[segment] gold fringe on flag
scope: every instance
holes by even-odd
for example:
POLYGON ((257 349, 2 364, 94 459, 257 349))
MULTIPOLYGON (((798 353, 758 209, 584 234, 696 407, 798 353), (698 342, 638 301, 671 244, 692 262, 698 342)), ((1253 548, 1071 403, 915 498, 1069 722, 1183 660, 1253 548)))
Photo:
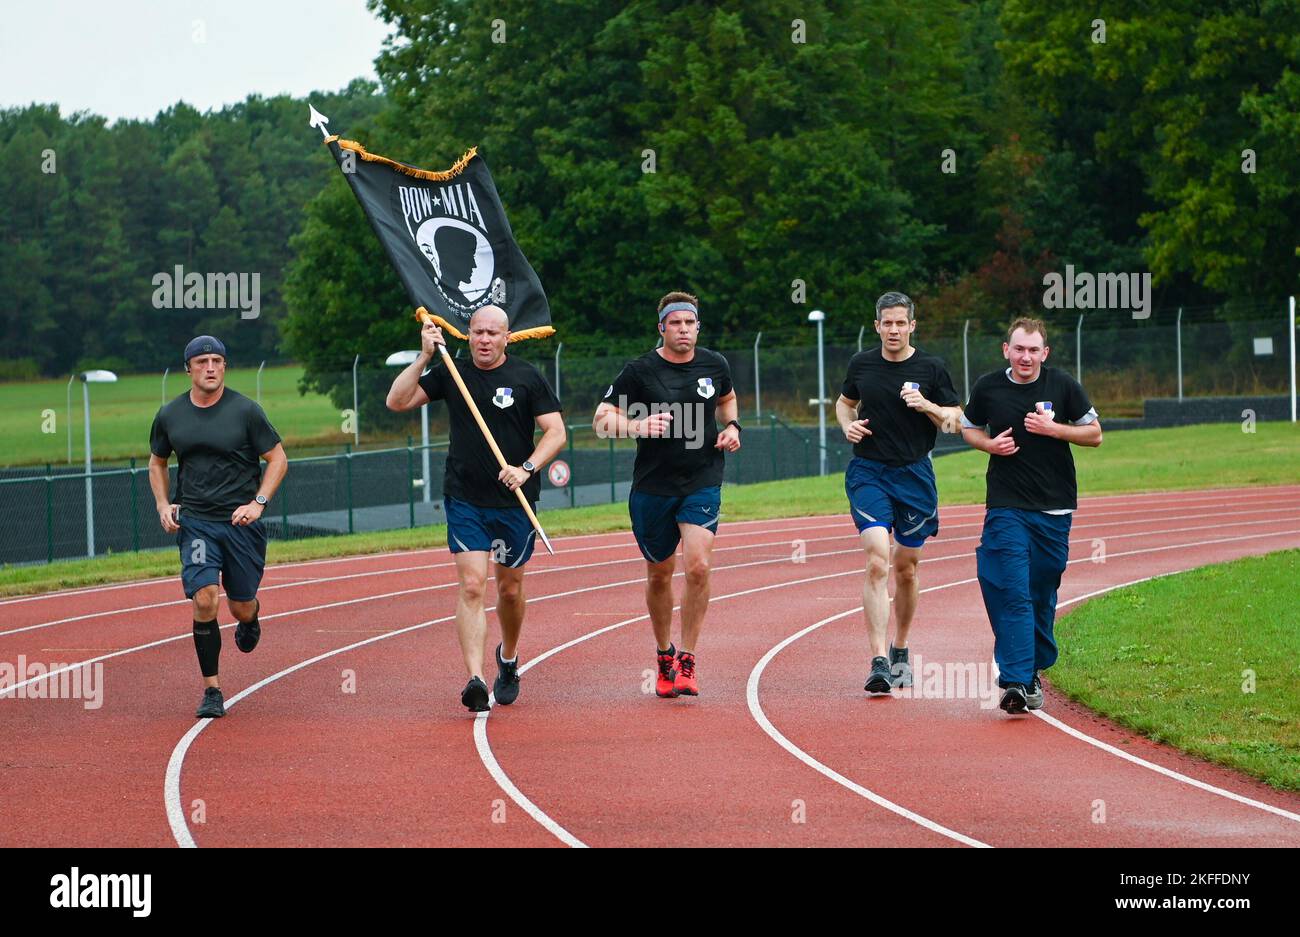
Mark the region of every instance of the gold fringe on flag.
MULTIPOLYGON (((453 325, 438 315, 429 313, 425 307, 421 307, 414 313, 414 318, 421 322, 431 322, 460 340, 468 341, 468 335, 462 333, 453 325)), ((512 343, 524 340, 546 338, 555 334, 555 329, 551 326, 541 326, 526 329, 511 333, 508 342, 512 343)))
POLYGON ((457 176, 477 153, 477 147, 472 147, 461 156, 447 171, 429 171, 416 168, 367 151, 361 143, 341 138, 337 135, 332 135, 324 139, 323 144, 327 145, 332 142, 337 142, 340 148, 350 150, 358 154, 362 160, 381 163, 409 176, 434 181, 445 181, 457 176))

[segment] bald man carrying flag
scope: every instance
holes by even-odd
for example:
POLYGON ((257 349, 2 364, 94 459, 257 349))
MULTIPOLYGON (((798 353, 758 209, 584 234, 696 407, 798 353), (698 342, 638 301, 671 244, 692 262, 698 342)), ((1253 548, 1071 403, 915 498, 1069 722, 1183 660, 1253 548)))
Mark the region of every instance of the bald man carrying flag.
POLYGON ((552 335, 547 298, 537 276, 516 243, 487 166, 472 148, 447 171, 427 171, 368 152, 361 144, 327 134, 325 117, 311 108, 311 126, 318 127, 406 289, 422 325, 420 356, 394 380, 387 399, 388 408, 402 412, 441 398, 447 402, 451 428, 444 487, 450 549, 455 557, 460 589, 456 613, 461 648, 470 678, 460 700, 473 713, 489 710, 490 700, 482 670, 487 627, 483 601, 489 558, 494 564, 502 639, 496 650, 495 700, 512 704, 519 692, 517 648, 524 612, 522 576, 537 537, 554 553, 533 511, 541 491, 537 472, 566 442, 559 401, 536 367, 504 353, 509 342, 552 335), (458 370, 445 346, 444 331, 470 343, 471 361, 458 370), (534 446, 534 429, 543 430, 534 446))

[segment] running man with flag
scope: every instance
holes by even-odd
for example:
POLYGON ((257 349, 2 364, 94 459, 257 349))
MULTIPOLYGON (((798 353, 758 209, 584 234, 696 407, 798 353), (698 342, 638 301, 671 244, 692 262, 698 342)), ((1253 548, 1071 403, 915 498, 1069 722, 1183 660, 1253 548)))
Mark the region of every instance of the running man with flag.
POLYGON ((960 403, 943 361, 910 344, 916 325, 914 304, 904 293, 886 292, 876 301, 875 328, 882 341, 880 347, 857 353, 850 361, 836 409, 837 419, 854 452, 845 474, 845 489, 865 553, 864 610, 872 659, 864 690, 872 694, 889 694, 892 687, 911 687, 913 682, 908 641, 919 595, 917 569, 925 540, 938 534, 938 491, 930 457, 939 429, 952 433, 960 431, 960 403), (896 582, 894 601, 895 637, 891 643, 888 638, 890 605, 888 581, 891 564, 896 582))

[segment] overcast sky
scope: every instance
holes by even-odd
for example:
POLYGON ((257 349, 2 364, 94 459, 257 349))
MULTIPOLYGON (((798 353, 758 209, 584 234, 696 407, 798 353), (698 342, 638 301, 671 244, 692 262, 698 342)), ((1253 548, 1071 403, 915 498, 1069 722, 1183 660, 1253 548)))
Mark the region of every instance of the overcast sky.
POLYGON ((148 119, 182 99, 202 111, 241 101, 250 93, 302 95, 312 90, 337 90, 356 77, 375 78, 373 63, 388 29, 367 10, 362 0, 33 0, 0 0, 0 109, 33 103, 58 103, 64 116, 85 109, 113 120, 123 117, 148 119))

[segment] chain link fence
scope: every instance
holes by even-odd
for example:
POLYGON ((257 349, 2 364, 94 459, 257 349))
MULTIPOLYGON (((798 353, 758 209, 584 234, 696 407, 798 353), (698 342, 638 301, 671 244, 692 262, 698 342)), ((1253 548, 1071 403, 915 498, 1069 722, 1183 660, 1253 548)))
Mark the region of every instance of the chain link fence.
MULTIPOLYGON (((1117 417, 1141 417, 1147 399, 1289 394, 1289 327, 1286 315, 1251 321, 1150 323, 1096 313, 1077 318, 1074 328, 1051 327, 1049 362, 1079 375, 1106 423, 1114 428, 1117 417)), ((397 442, 420 416, 388 414, 383 401, 395 369, 357 361, 355 426, 342 419, 337 435, 313 442, 290 446, 290 472, 263 518, 271 537, 285 539, 401 528, 440 522, 445 442, 397 442)), ((729 360, 744 428, 742 450, 727 457, 725 481, 738 484, 814 475, 819 471, 818 402, 826 401, 827 471, 841 471, 851 452, 835 422, 833 405, 851 355, 879 343, 870 324, 850 330, 843 323, 829 330, 824 348, 826 387, 817 387, 817 344, 767 346, 762 335, 712 346, 729 360)), ((0 469, 0 508, 7 523, 0 538, 0 563, 28 563, 173 546, 157 520, 145 464, 85 472, 71 467, 0 469)), ((588 420, 629 356, 616 354, 569 355, 559 344, 526 342, 511 347, 511 353, 532 361, 558 390, 569 425, 569 442, 559 457, 569 465, 569 476, 560 487, 543 478, 542 510, 625 500, 630 484, 635 443, 596 438, 588 420)), ((1004 335, 964 323, 930 335, 922 318, 913 343, 945 359, 960 397, 981 374, 1006 367, 1000 348, 1004 335)), ((429 405, 430 439, 446 438, 445 404, 429 405)), ((959 437, 940 435, 937 453, 963 448, 959 437)), ((262 401, 273 423, 285 402, 270 396, 262 401)))

